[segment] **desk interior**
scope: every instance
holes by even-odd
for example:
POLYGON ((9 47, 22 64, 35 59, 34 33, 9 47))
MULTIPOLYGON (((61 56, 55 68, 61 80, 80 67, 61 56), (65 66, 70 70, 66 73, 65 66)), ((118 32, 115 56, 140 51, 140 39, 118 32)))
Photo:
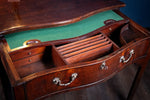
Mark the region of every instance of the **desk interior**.
POLYGON ((113 11, 111 10, 108 11, 105 11, 94 15, 78 22, 71 24, 63 26, 50 28, 40 29, 26 31, 14 33, 12 34, 5 35, 6 40, 12 50, 13 49, 22 46, 25 41, 33 39, 37 39, 41 41, 42 42, 56 40, 71 38, 77 37, 88 33, 93 31, 103 26, 104 26, 104 21, 110 19, 116 20, 117 21, 122 20, 124 19, 113 11))
MULTIPOLYGON (((12 49, 9 53, 10 57, 11 57, 14 64, 18 73, 19 73, 20 77, 24 77, 34 73, 53 68, 62 67, 66 65, 70 65, 74 63, 80 63, 88 61, 96 60, 109 54, 119 49, 119 48, 136 39, 145 37, 145 35, 139 31, 136 30, 133 25, 130 25, 127 21, 113 11, 111 10, 99 13, 81 21, 71 24, 64 26, 49 28, 33 30, 15 33, 6 35, 6 40, 11 49, 12 49), (98 44, 91 45, 91 47, 86 47, 78 50, 82 54, 66 57, 68 58, 62 57, 64 56, 59 53, 62 53, 54 49, 63 45, 67 45, 67 44, 75 42, 84 40, 85 39, 94 37, 97 35, 103 35, 106 40, 105 43, 111 46, 105 48, 105 45, 99 47, 98 46, 98 44), (14 50, 16 49, 13 48, 21 47, 24 42, 28 40, 32 40, 33 39, 37 39, 41 41, 42 43, 48 41, 49 41, 49 46, 48 44, 46 45, 42 44, 38 46, 33 47, 29 45, 31 48, 25 47, 28 49, 24 50, 24 48, 14 50), (59 40, 57 44, 53 43, 52 40, 59 40), (65 44, 62 39, 69 39, 65 44), (81 55, 83 58, 87 58, 88 59, 85 59, 79 60, 81 55), (130 39, 126 38, 126 34, 129 38, 131 34, 131 38, 130 39), (99 54, 100 51, 106 53, 102 54, 99 54), (111 32, 108 34, 104 34, 107 33, 107 31, 111 32), (89 56, 90 57, 89 58, 83 56, 86 56, 85 55, 89 56), (107 24, 104 22, 108 20, 107 24), (93 53, 88 53, 92 51, 93 49, 93 53), (73 61, 72 63, 72 59, 77 59, 73 61), (104 50, 99 50, 101 48, 104 50), (93 55, 95 56, 90 56, 88 55, 93 55), (99 48, 95 48, 96 46, 99 48), (85 49, 90 49, 88 50, 85 49)), ((75 49, 74 52, 69 52, 71 55, 77 52, 76 51, 75 49)), ((89 45, 89 44, 90 39, 87 43, 87 44, 81 46, 89 45)), ((96 42, 100 41, 100 39, 99 39, 94 42, 96 42)), ((83 44, 82 41, 79 45, 83 44)))

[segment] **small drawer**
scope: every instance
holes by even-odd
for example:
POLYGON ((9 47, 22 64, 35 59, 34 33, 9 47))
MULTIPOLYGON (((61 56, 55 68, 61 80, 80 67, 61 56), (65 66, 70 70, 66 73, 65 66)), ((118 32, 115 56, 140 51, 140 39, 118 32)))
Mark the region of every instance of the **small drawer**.
POLYGON ((20 76, 20 77, 24 77, 28 75, 28 74, 32 74, 35 70, 35 72, 38 70, 42 70, 39 65, 34 67, 34 65, 32 68, 32 64, 37 62, 41 60, 43 56, 43 53, 38 54, 33 56, 28 57, 15 61, 14 62, 15 67, 17 71, 20 76))
POLYGON ((43 53, 39 54, 32 56, 22 59, 15 61, 14 60, 14 64, 16 68, 26 65, 36 62, 42 59, 43 53))
POLYGON ((31 56, 44 52, 45 48, 46 47, 36 47, 38 48, 34 48, 26 50, 20 50, 14 51, 9 53, 12 60, 13 61, 14 61, 27 57, 31 56))

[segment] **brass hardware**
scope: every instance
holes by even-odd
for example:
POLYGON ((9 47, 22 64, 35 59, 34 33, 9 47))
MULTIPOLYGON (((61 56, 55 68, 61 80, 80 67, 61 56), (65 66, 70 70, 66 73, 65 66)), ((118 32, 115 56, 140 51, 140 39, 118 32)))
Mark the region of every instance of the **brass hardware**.
POLYGON ((30 39, 32 40, 28 40, 23 43, 24 46, 36 44, 42 42, 40 40, 36 39, 30 39))
POLYGON ((30 59, 27 61, 31 62, 33 60, 30 59))
POLYGON ((109 31, 112 31, 112 28, 109 28, 109 31))
POLYGON ((130 55, 128 59, 126 61, 124 56, 121 56, 120 61, 120 63, 125 63, 129 62, 129 61, 132 57, 134 53, 134 52, 133 48, 130 52, 130 55))
POLYGON ((103 71, 103 69, 107 70, 108 69, 108 65, 107 67, 105 62, 103 62, 100 67, 103 71))
POLYGON ((29 52, 28 55, 31 55, 31 52, 29 52))
POLYGON ((60 82, 62 81, 57 77, 53 79, 53 83, 60 86, 68 86, 69 85, 77 78, 78 74, 77 73, 73 73, 71 76, 71 81, 67 83, 64 84, 60 82))

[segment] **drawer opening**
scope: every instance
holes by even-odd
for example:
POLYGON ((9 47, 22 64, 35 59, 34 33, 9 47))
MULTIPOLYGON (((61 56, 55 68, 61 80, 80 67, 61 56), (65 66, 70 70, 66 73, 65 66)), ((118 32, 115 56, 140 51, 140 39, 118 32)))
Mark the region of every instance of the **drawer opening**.
POLYGON ((122 44, 126 44, 132 41, 135 41, 141 38, 143 38, 147 36, 145 35, 138 30, 132 25, 130 23, 128 24, 123 26, 120 31, 120 37, 122 44))
POLYGON ((115 42, 119 47, 123 47, 121 46, 125 45, 130 42, 139 40, 140 39, 146 37, 146 35, 141 32, 132 25, 129 23, 128 23, 124 25, 120 27, 119 27, 114 31, 110 34, 108 36, 111 40, 115 42))
POLYGON ((116 28, 112 33, 108 34, 103 33, 102 31, 98 30, 90 34, 88 34, 82 37, 75 39, 75 41, 70 41, 71 39, 66 42, 58 41, 59 42, 58 44, 52 41, 52 43, 50 40, 49 44, 44 44, 40 43, 39 42, 40 46, 28 48, 24 49, 20 49, 9 52, 9 54, 15 66, 18 73, 19 73, 20 77, 25 77, 32 74, 45 70, 60 67, 62 67, 66 65, 84 62, 95 60, 105 56, 117 50, 124 45, 125 45, 130 42, 141 38, 146 37, 146 36, 129 23, 125 24, 116 28))
MULTIPOLYGON (((52 56, 52 46, 45 46, 47 47, 42 47, 45 49, 41 52, 37 52, 37 53, 32 55, 32 54, 29 56, 23 57, 25 58, 20 58, 16 60, 16 59, 14 60, 12 59, 13 62, 17 71, 21 78, 37 72, 38 72, 52 68, 55 68, 54 61, 53 63, 52 56)), ((33 47, 32 50, 28 50, 32 52, 33 49, 34 51, 33 47)), ((21 53, 23 53, 22 51, 21 53)))
POLYGON ((56 66, 59 66, 71 64, 81 62, 89 61, 97 59, 106 55, 118 49, 118 46, 112 41, 104 35, 100 33, 95 35, 94 35, 90 37, 77 41, 66 44, 64 44, 60 46, 53 46, 53 52, 52 50, 53 55, 51 56, 53 56, 53 60, 56 66))
POLYGON ((64 44, 60 45, 49 44, 48 46, 33 47, 29 49, 23 50, 20 49, 20 50, 13 51, 9 53, 10 57, 11 57, 17 71, 21 78, 22 78, 35 73, 49 69, 52 69, 58 67, 62 67, 66 65, 83 62, 94 60, 109 54, 117 50, 119 47, 112 41, 106 36, 104 34, 98 33, 99 34, 94 34, 91 36, 78 40, 74 42, 64 44), (19 56, 22 55, 24 56, 19 56))

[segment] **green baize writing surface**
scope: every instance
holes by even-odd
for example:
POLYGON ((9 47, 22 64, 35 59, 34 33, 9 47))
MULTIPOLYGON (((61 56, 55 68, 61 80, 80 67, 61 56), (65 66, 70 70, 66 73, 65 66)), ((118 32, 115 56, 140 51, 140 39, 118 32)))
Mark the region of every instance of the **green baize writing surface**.
POLYGON ((113 19, 117 21, 120 20, 124 19, 117 14, 111 10, 108 11, 102 12, 89 17, 85 19, 72 24, 62 26, 58 27, 46 28, 33 30, 18 32, 6 35, 5 37, 7 42, 9 45, 11 49, 22 46, 25 41, 33 39, 37 39, 41 41, 42 42, 56 40, 71 38, 75 37, 80 36, 93 31, 103 26, 104 26, 104 21, 109 19, 113 19))

